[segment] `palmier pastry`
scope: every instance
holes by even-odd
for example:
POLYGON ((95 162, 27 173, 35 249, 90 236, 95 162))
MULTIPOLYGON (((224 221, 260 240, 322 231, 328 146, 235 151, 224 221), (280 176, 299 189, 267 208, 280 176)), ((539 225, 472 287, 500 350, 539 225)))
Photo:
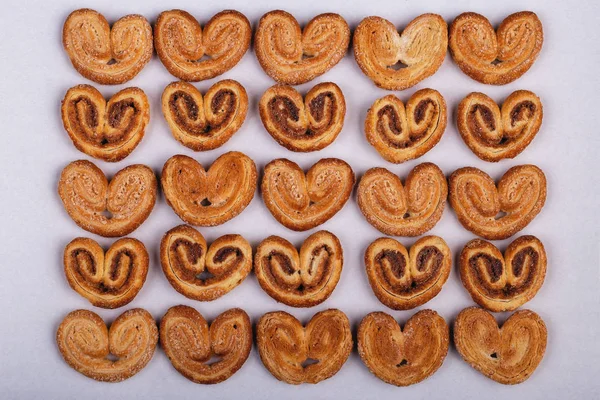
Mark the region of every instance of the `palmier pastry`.
POLYGON ((496 240, 505 239, 515 234, 529 224, 541 210, 545 202, 546 196, 546 179, 544 173, 537 167, 533 165, 521 165, 510 168, 499 181, 497 186, 492 178, 481 170, 471 167, 465 167, 457 170, 449 177, 449 200, 461 224, 468 230, 488 240, 496 240))
POLYGON ((256 337, 259 354, 264 365, 277 379, 290 384, 310 383, 314 384, 329 378, 336 374, 347 360, 352 350, 353 344, 352 335, 349 321, 344 313, 336 309, 329 309, 315 314, 305 328, 294 316, 282 311, 271 312, 262 316, 258 321, 256 337))
POLYGON ((504 256, 492 243, 479 239, 472 240, 464 246, 460 256, 460 273, 463 284, 475 302, 486 309, 496 312, 512 311, 532 299, 543 284, 546 272, 547 260, 543 244, 535 236, 521 236, 511 243, 506 250, 504 256))
POLYGON ((249 243, 240 235, 224 235, 215 240, 209 248, 202 234, 188 225, 180 225, 168 231, 162 238, 160 248, 160 258, 163 271, 169 282, 178 292, 191 299, 202 301, 211 301, 224 295, 236 287, 245 279, 252 269, 252 249, 249 243))
POLYGON ((90 311, 84 310, 77 310, 70 313, 64 318, 58 329, 56 337, 59 350, 67 364, 80 373, 95 380, 107 382, 120 382, 133 376, 145 367, 153 356, 158 340, 158 329, 152 316, 145 309, 135 308, 124 312, 113 322, 109 331, 100 316, 90 311))
POLYGON ((207 172, 202 165, 193 159, 183 155, 176 155, 170 158, 165 164, 162 171, 161 182, 166 201, 180 218, 188 224, 203 226, 214 226, 219 225, 233 218, 243 211, 253 198, 257 183, 257 173, 255 164, 251 159, 241 152, 228 152, 217 158, 207 172))
POLYGON ((153 42, 152 29, 148 21, 142 15, 128 15, 118 20, 111 28, 104 16, 94 10, 86 9, 80 9, 72 12, 65 21, 62 38, 63 46, 76 70, 86 78, 101 84, 121 84, 132 79, 141 71, 151 58, 153 50, 153 42))
POLYGON ((210 326, 200 313, 191 307, 180 305, 170 308, 163 317, 160 324, 160 339, 161 345, 172 364, 180 373, 193 382, 204 384, 215 384, 226 380, 241 368, 249 356, 252 345, 252 326, 247 313, 237 307, 224 312, 217 317, 210 326), (210 360, 216 357, 218 361, 210 360))
POLYGON ((363 19, 355 30, 353 38, 354 56, 360 68, 378 87, 389 90, 403 90, 411 87, 435 73, 441 65, 445 57, 448 43, 448 31, 447 24, 441 16, 436 14, 423 14, 411 21, 400 35, 393 24, 384 18, 373 16, 363 19), (401 68, 393 68, 401 62, 401 68))
POLYGON ((349 45, 350 37, 350 30, 347 23, 340 15, 331 13, 321 14, 313 18, 305 27, 303 31, 294 17, 285 11, 276 10, 266 13, 260 20, 255 35, 254 49, 258 60, 265 73, 279 83, 291 85, 297 85, 308 82, 325 73, 339 62, 345 55, 349 45))
POLYGON ((367 249, 364 257, 367 275, 374 293, 381 302, 392 309, 399 310, 412 309, 429 301, 440 292, 450 273, 452 261, 450 249, 442 238, 435 236, 427 236, 420 239, 410 248, 410 252, 399 242, 390 238, 380 238, 371 243, 367 249))
POLYGON ((106 237, 117 237, 126 235, 132 232, 144 222, 152 210, 156 201, 157 183, 155 174, 149 167, 139 164, 129 166, 119 171, 109 183, 103 172, 91 162, 84 160, 80 160, 69 163, 63 170, 58 185, 58 191, 65 209, 72 219, 84 230, 106 237))
POLYGON ((449 346, 449 328, 443 318, 433 310, 422 310, 413 315, 402 329, 391 315, 381 312, 374 312, 367 315, 360 323, 357 335, 359 355, 371 372, 380 379, 390 384, 398 386, 408 386, 423 381, 437 371, 442 364, 447 354, 449 346))
POLYGON ((357 200, 362 213, 370 224, 385 234, 399 236, 419 236, 434 227, 441 217, 445 206, 447 195, 447 185, 445 176, 435 164, 429 163, 423 163, 416 166, 409 174, 403 187, 400 178, 385 168, 371 168, 363 176, 358 186, 357 200))
POLYGON ((471 93, 461 101, 458 108, 457 123, 459 131, 464 141, 477 156, 486 161, 494 162, 507 158, 514 158, 524 150, 538 133, 542 122, 543 110, 541 100, 531 91, 520 90, 512 93, 504 102, 501 110, 493 100, 484 94, 480 93, 471 93))
POLYGON ((355 182, 354 174, 350 166, 342 160, 334 158, 322 159, 313 165, 305 175, 303 170, 295 163, 286 159, 277 159, 272 161, 265 166, 261 188, 264 202, 271 213, 279 222, 288 228, 297 231, 304 231, 320 225, 335 215, 345 204, 348 200, 355 182))
POLYGON ((500 329, 491 313, 477 307, 471 307, 463 310, 459 313, 454 325, 454 343, 462 358, 473 367, 488 377, 502 384, 517 384, 527 380, 535 370, 544 356, 547 340, 547 329, 542 319, 535 312, 528 310, 520 310, 511 315, 500 329))
POLYGON ((254 265, 257 278, 260 285, 266 293, 277 301, 293 307, 311 307, 321 303, 329 297, 335 288, 339 280, 343 265, 343 249, 337 237, 328 231, 318 231, 307 238, 302 245, 300 252, 287 240, 277 236, 271 236, 262 241, 256 251, 254 265))
POLYGON ((120 161, 129 155, 143 138, 150 117, 149 102, 144 92, 138 88, 127 88, 118 92, 107 102, 99 91, 90 85, 79 85, 69 89, 66 94, 61 106, 62 121, 65 129, 77 149, 95 158, 110 162, 120 161))
POLYGON ((246 117, 248 106, 248 98, 244 87, 235 80, 223 80, 214 84, 206 93, 205 97, 191 84, 184 82, 173 82, 166 87, 162 95, 162 110, 174 138, 185 146, 195 151, 203 151, 215 149, 221 146, 231 138, 241 127, 246 117))
POLYGON ((162 63, 173 76, 186 81, 199 81, 213 78, 220 75, 234 67, 238 63, 249 48, 251 39, 251 27, 247 18, 242 14, 233 10, 225 10, 213 16, 203 28, 193 16, 182 10, 163 11, 159 16, 154 27, 154 41, 157 54, 162 63))
POLYGON ((132 301, 141 289, 146 279, 149 261, 148 253, 142 242, 132 238, 123 238, 113 243, 106 254, 97 242, 91 239, 79 237, 68 243, 64 251, 64 271, 68 282, 72 289, 84 297, 94 306, 111 309, 123 306, 132 301))
POLYGON ((440 140, 445 130, 447 122, 447 112, 445 100, 438 91, 430 89, 423 89, 414 93, 407 102, 406 108, 400 99, 393 95, 388 95, 377 100, 368 111, 365 123, 365 132, 368 141, 380 154, 386 160, 393 163, 399 163, 420 157, 434 147, 440 140))
POLYGON ((324 82, 316 85, 307 93, 304 100, 298 91, 291 86, 281 85, 272 86, 263 95, 259 104, 260 117, 265 128, 274 139, 281 145, 292 151, 305 152, 320 150, 332 143, 337 137, 343 126, 346 109, 344 95, 336 84, 329 82, 324 82))
POLYGON ((535 13, 527 11, 512 14, 504 19, 496 32, 487 18, 479 14, 469 12, 459 15, 452 23, 449 30, 449 46, 453 59, 462 71, 473 79, 485 84, 504 85, 517 79, 530 69, 537 58, 543 43, 543 33, 542 24, 535 13))

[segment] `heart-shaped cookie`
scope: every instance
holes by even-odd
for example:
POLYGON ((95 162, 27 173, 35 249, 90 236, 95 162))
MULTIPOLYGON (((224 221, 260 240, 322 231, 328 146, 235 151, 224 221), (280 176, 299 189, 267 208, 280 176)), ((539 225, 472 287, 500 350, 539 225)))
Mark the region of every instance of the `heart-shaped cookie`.
POLYGON ((146 279, 149 261, 147 250, 141 241, 131 238, 125 238, 118 240, 111 245, 106 254, 97 242, 91 239, 79 237, 73 240, 65 247, 63 259, 65 276, 71 288, 84 297, 94 306, 109 309, 121 307, 132 301, 141 289, 146 279))
POLYGON ((336 374, 346 361, 352 351, 353 343, 349 320, 344 313, 336 309, 329 309, 315 314, 305 328, 294 316, 282 311, 271 312, 262 316, 258 321, 256 337, 259 354, 264 365, 277 379, 290 384, 310 383, 314 384, 329 378, 336 374))
POLYGON ((203 151, 210 150, 220 147, 232 137, 241 127, 246 117, 248 106, 248 98, 244 87, 235 80, 223 80, 214 84, 206 93, 204 97, 193 85, 185 82, 173 82, 166 87, 162 95, 162 111, 174 138, 187 147, 195 151, 203 151))
POLYGON ((390 384, 398 386, 408 386, 422 381, 434 374, 441 366, 447 354, 449 346, 449 329, 443 318, 433 310, 422 310, 412 316, 402 329, 391 315, 381 312, 374 312, 367 315, 360 323, 357 335, 359 355, 371 372, 380 379, 390 384))
POLYGON ((279 83, 291 85, 297 85, 308 82, 325 73, 339 62, 345 55, 349 45, 350 37, 350 29, 344 18, 337 14, 330 13, 318 15, 311 20, 302 31, 296 19, 289 13, 280 10, 276 10, 267 13, 261 17, 255 34, 254 49, 258 60, 265 73, 279 83))
POLYGON ((475 302, 487 309, 494 312, 513 311, 534 297, 542 285, 546 276, 547 258, 543 244, 535 236, 521 236, 512 242, 506 250, 504 256, 492 243, 479 239, 475 239, 466 244, 460 255, 460 273, 463 284, 475 302))
POLYGON ((161 181, 164 194, 168 204, 182 220, 189 224, 203 226, 214 226, 219 225, 233 218, 243 211, 253 198, 257 183, 257 171, 254 162, 247 156, 240 152, 228 152, 217 158, 207 172, 201 164, 189 157, 182 155, 176 155, 167 160, 162 170, 161 181))
POLYGON ((546 179, 544 173, 535 165, 521 165, 510 168, 499 181, 497 186, 492 178, 484 172, 476 168, 470 167, 464 167, 453 172, 449 179, 449 201, 456 214, 459 221, 465 228, 479 236, 489 240, 496 240, 505 239, 515 234, 529 224, 541 210, 546 200, 546 179))
POLYGON ((447 24, 441 16, 436 14, 423 14, 411 21, 400 35, 393 24, 384 18, 373 16, 363 19, 355 30, 353 38, 354 56, 360 68, 378 87, 389 90, 403 90, 411 87, 435 73, 441 65, 445 57, 448 43, 448 31, 447 24), (400 68, 395 67, 400 63, 400 68))
POLYGON ((544 355, 547 342, 547 329, 542 319, 535 312, 528 310, 520 310, 511 315, 500 329, 491 313, 477 307, 471 307, 460 311, 454 325, 454 343, 462 358, 473 367, 488 377, 502 384, 518 384, 528 379, 538 366, 544 355))
POLYGON ((359 181, 357 198, 360 209, 369 223, 380 231, 388 235, 405 236, 419 236, 434 227, 441 217, 445 206, 447 195, 447 183, 444 174, 434 163, 423 163, 416 166, 409 174, 403 187, 400 178, 385 168, 370 168, 359 181))
POLYGON ((380 238, 371 243, 367 249, 364 257, 367 275, 374 293, 381 302, 392 309, 401 310, 412 309, 429 301, 440 292, 450 273, 452 262, 452 256, 449 248, 442 238, 435 236, 426 236, 414 243, 409 252, 402 244, 391 238, 380 238))
POLYGON ((70 313, 64 318, 58 329, 56 337, 59 350, 67 364, 80 373, 95 380, 107 382, 120 382, 133 376, 145 367, 152 358, 158 341, 158 329, 152 316, 144 309, 136 308, 124 312, 113 322, 109 331, 100 316, 90 311, 84 310, 77 310, 70 313))
POLYGON ((255 273, 260 285, 266 293, 277 301, 293 307, 311 307, 321 303, 329 297, 335 288, 339 280, 343 265, 343 249, 337 237, 328 231, 318 231, 307 238, 302 245, 299 253, 289 241, 277 236, 270 236, 261 242, 256 251, 254 265, 255 273))
POLYGON ((219 315, 210 326, 199 312, 189 306, 179 305, 170 308, 163 317, 160 324, 160 342, 167 356, 176 370, 193 382, 203 384, 213 384, 225 381, 241 368, 249 356, 252 345, 252 325, 246 312, 238 308, 228 310, 219 315))
POLYGON ((128 15, 118 20, 111 28, 104 16, 94 10, 86 9, 79 9, 71 13, 64 23, 62 40, 63 46, 76 70, 86 78, 101 84, 121 84, 130 80, 140 72, 151 58, 153 51, 153 42, 152 29, 148 21, 142 15, 128 15))
POLYGON ((144 222, 152 210, 156 202, 157 184, 156 177, 150 168, 140 164, 128 166, 119 171, 109 183, 103 172, 91 162, 84 160, 80 160, 69 163, 63 170, 58 185, 58 191, 65 209, 72 219, 84 230, 106 237, 115 237, 124 236, 132 232, 144 222))
POLYGON ((250 46, 251 36, 251 27, 247 18, 242 14, 233 10, 225 10, 213 16, 203 28, 193 16, 182 10, 163 11, 158 17, 154 27, 154 42, 157 54, 162 63, 173 76, 186 81, 199 81, 213 78, 231 69, 239 62, 250 46))
POLYGON ((323 149, 334 141, 342 129, 346 111, 345 99, 341 90, 335 83, 326 82, 315 85, 306 95, 304 100, 299 92, 291 86, 283 85, 274 85, 263 94, 259 104, 260 117, 265 128, 274 139, 281 145, 292 151, 307 152, 323 149))
POLYGON ((261 188, 264 202, 271 213, 279 222, 288 228, 297 231, 304 231, 320 225, 335 215, 345 204, 348 200, 355 182, 354 174, 350 166, 342 160, 333 158, 322 159, 313 165, 305 175, 303 170, 295 163, 286 159, 277 159, 272 161, 265 166, 261 188))
POLYGON ((414 93, 407 102, 406 108, 400 99, 393 95, 388 95, 377 100, 368 111, 365 123, 365 133, 368 141, 380 154, 386 160, 393 163, 399 163, 420 157, 434 147, 440 140, 446 128, 447 122, 447 110, 445 100, 438 91, 430 89, 423 89, 414 93))
POLYGON ((481 83, 499 85, 507 84, 517 79, 530 69, 537 58, 543 43, 543 33, 542 24, 535 13, 527 11, 512 14, 505 18, 496 32, 487 18, 479 14, 469 12, 459 15, 452 23, 449 30, 449 48, 455 62, 464 73, 481 83))

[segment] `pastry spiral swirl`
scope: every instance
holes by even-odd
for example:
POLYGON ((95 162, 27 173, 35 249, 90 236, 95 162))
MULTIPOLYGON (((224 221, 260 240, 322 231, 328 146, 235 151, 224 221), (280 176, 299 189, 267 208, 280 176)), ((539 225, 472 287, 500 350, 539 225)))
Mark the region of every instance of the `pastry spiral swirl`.
POLYGON ((447 280, 451 270, 452 260, 450 249, 442 238, 435 236, 426 236, 418 240, 410 249, 410 253, 400 242, 390 238, 380 238, 371 243, 367 249, 364 257, 367 275, 374 293, 383 304, 395 310, 405 310, 412 309, 426 303, 438 294, 447 280))
POLYGON ((532 92, 524 90, 519 90, 512 93, 504 102, 501 110, 493 100, 484 94, 480 93, 471 93, 461 101, 458 108, 457 123, 459 132, 467 146, 480 158, 486 161, 494 162, 507 158, 514 158, 524 150, 535 137, 541 126, 543 114, 542 104, 539 98, 532 92))
POLYGON ((298 91, 291 86, 281 85, 272 86, 263 95, 259 104, 260 117, 265 128, 273 138, 281 145, 292 151, 305 152, 320 150, 332 143, 338 136, 343 127, 346 110, 345 98, 341 90, 335 83, 325 82, 316 85, 307 93, 304 100, 298 91))
POLYGON ((421 156, 433 148, 440 140, 446 128, 447 122, 447 110, 445 100, 438 91, 431 89, 423 89, 414 93, 407 102, 406 108, 400 99, 393 95, 388 95, 377 100, 368 111, 365 123, 365 132, 368 141, 380 154, 386 160, 393 163, 401 163, 421 156))
POLYGON ((403 187, 400 178, 385 168, 371 168, 364 174, 359 183, 357 193, 358 204, 361 211, 370 224, 383 233, 398 236, 419 236, 434 227, 441 217, 445 206, 448 191, 446 179, 439 167, 431 163, 423 163, 416 166, 409 174, 403 187))
POLYGON ((546 179, 544 173, 535 165, 521 165, 510 168, 499 181, 497 187, 492 178, 481 170, 471 167, 465 167, 457 170, 449 177, 449 201, 456 214, 459 221, 466 229, 477 235, 489 240, 496 240, 505 239, 515 234, 529 224, 541 210, 546 200, 546 179))
POLYGON ((174 76, 185 81, 199 81, 213 78, 220 75, 234 67, 238 63, 249 48, 251 39, 251 27, 247 18, 237 11, 227 10, 220 12, 212 17, 203 29, 195 18, 187 12, 180 10, 163 11, 159 16, 154 27, 154 43, 159 58, 168 71, 174 76), (202 58, 208 55, 208 59, 202 58))
POLYGON ((363 19, 355 30, 353 38, 354 56, 360 68, 378 87, 389 90, 402 90, 412 87, 424 79, 434 74, 440 67, 445 57, 448 44, 448 31, 447 24, 441 16, 436 14, 423 14, 411 21, 400 35, 393 24, 384 18, 373 16, 363 19), (402 63, 402 68, 398 69, 393 68, 398 63, 402 63))
POLYGON ((243 211, 253 198, 257 183, 257 171, 254 162, 247 156, 240 152, 228 152, 216 159, 208 171, 205 171, 201 164, 189 157, 182 155, 176 155, 167 160, 162 171, 161 181, 163 190, 167 203, 183 221, 189 224, 201 226, 214 226, 219 225, 233 218, 243 211))
POLYGON ((302 169, 292 161, 285 159, 277 159, 272 161, 265 166, 261 188, 264 203, 274 217, 282 224, 288 228, 297 231, 306 231, 322 224, 335 215, 345 204, 349 198, 355 182, 354 174, 350 166, 342 160, 333 158, 322 159, 313 165, 305 175, 302 169))
POLYGON ((466 244, 460 255, 460 273, 463 284, 475 302, 482 307, 495 312, 513 311, 534 297, 544 282, 547 264, 547 258, 543 244, 535 236, 521 236, 512 242, 506 250, 504 256, 492 243, 479 239, 475 239, 466 244))
POLYGON ((505 18, 496 32, 487 18, 479 14, 469 12, 459 15, 452 23, 449 30, 449 48, 455 62, 463 72, 473 79, 485 84, 502 85, 512 82, 528 71, 537 58, 543 43, 543 33, 542 24, 535 13, 527 11, 512 14, 505 18))
POLYGON ((252 325, 246 312, 238 308, 228 310, 219 315, 210 326, 201 314, 193 308, 182 305, 170 308, 163 317, 160 324, 160 342, 167 356, 176 370, 188 379, 198 384, 215 384, 225 381, 241 368, 249 356, 252 345, 252 325), (212 357, 217 357, 218 361, 210 362, 212 357))
POLYGON ((132 79, 141 71, 151 58, 153 50, 153 44, 152 29, 148 21, 141 15, 128 15, 118 20, 111 28, 107 21, 102 14, 90 9, 80 9, 72 12, 65 21, 62 38, 63 46, 76 70, 84 77, 100 84, 121 84, 132 79))
POLYGON ((65 247, 63 259, 65 276, 72 289, 85 298, 94 306, 111 309, 123 306, 132 301, 142 288, 147 276, 149 261, 148 253, 142 242, 132 238, 125 238, 118 240, 112 244, 106 254, 97 242, 91 239, 81 237, 73 240, 65 247))
POLYGON ((500 329, 491 313, 477 307, 471 307, 463 310, 459 313, 454 325, 454 343, 462 358, 474 368, 491 379, 503 384, 518 384, 529 378, 541 361, 545 352, 547 341, 547 329, 542 319, 535 312, 528 310, 520 310, 511 315, 500 329))
POLYGON ((70 313, 64 318, 58 329, 56 337, 59 350, 67 364, 80 373, 95 380, 107 382, 120 382, 133 376, 145 367, 152 358, 158 341, 158 330, 155 322, 151 315, 144 309, 136 308, 124 312, 116 319, 108 330, 103 320, 95 313, 85 310, 77 310, 70 313), (111 354, 117 358, 116 360, 108 359, 111 354))
POLYGON ((255 35, 254 45, 256 56, 265 73, 279 83, 290 85, 297 85, 308 82, 323 74, 336 65, 345 55, 349 45, 350 37, 350 30, 347 23, 340 15, 331 13, 321 14, 313 18, 305 27, 303 31, 294 17, 285 11, 276 10, 267 13, 261 17, 255 35))
POLYGON ((136 147, 143 138, 150 115, 149 104, 146 94, 140 89, 135 87, 123 89, 117 93, 107 102, 99 91, 90 85, 78 85, 68 90, 62 102, 61 113, 64 127, 77 149, 95 158, 110 162, 117 162, 128 156, 136 147))
POLYGON ((339 280, 343 265, 343 249, 337 237, 328 231, 318 231, 307 238, 301 246, 300 253, 289 241, 277 236, 271 236, 262 241, 256 251, 254 266, 256 276, 260 285, 264 291, 277 301, 293 307, 311 307, 322 303, 331 295, 339 280))
POLYGON ((259 353, 263 363, 273 376, 280 380, 290 384, 310 383, 314 384, 329 378, 336 374, 347 360, 352 350, 353 343, 349 320, 344 313, 336 309, 329 309, 315 314, 305 328, 294 316, 282 311, 271 312, 262 316, 258 321, 256 337, 259 353))
POLYGON ((435 373, 441 366, 447 354, 449 346, 449 328, 443 318, 433 310, 422 310, 413 315, 402 329, 391 315, 381 312, 374 312, 367 315, 360 323, 357 334, 358 352, 362 360, 372 373, 380 379, 390 384, 398 386, 408 386, 422 381, 435 373))
POLYGON ((160 246, 160 259, 163 271, 171 285, 180 293, 188 298, 200 301, 210 301, 225 295, 239 285, 248 275, 252 268, 252 249, 249 243, 240 235, 224 235, 215 240, 209 248, 200 232, 187 225, 180 225, 170 230, 163 236, 160 246))
POLYGON ((58 191, 65 209, 71 218, 84 230, 106 237, 115 237, 124 236, 132 232, 144 222, 152 210, 156 202, 157 184, 155 173, 148 167, 140 164, 129 166, 119 171, 109 183, 103 172, 91 162, 84 160, 80 160, 69 163, 63 170, 58 185, 58 191))
POLYGON ((162 95, 162 111, 174 138, 187 147, 195 151, 203 151, 215 149, 221 146, 231 138, 241 127, 246 117, 248 106, 248 96, 243 86, 234 80, 223 80, 214 84, 206 93, 205 97, 192 85, 186 82, 173 82, 166 87, 162 95))

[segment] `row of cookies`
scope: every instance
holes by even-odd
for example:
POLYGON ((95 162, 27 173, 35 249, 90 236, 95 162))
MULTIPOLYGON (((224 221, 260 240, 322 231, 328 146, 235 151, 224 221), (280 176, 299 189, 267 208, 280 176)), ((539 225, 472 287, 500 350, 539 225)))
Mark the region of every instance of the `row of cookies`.
MULTIPOLYGON (((506 84, 517 79, 531 67, 540 52, 543 42, 542 24, 534 12, 523 11, 507 16, 496 32, 488 19, 481 15, 469 12, 457 16, 449 27, 441 16, 436 14, 422 14, 409 23, 401 35, 391 22, 381 17, 367 17, 360 22, 353 34, 354 56, 361 70, 379 87, 390 90, 402 90, 413 86, 436 72, 444 60, 448 47, 456 64, 471 78, 486 84, 506 84)), ((128 15, 118 20, 112 27, 100 13, 89 9, 81 9, 70 13, 63 26, 63 45, 75 69, 87 78, 101 84, 121 84, 135 77, 151 59, 154 49, 163 64, 171 74, 182 80, 197 81, 213 78, 234 67, 250 47, 252 28, 247 18, 237 11, 227 10, 214 15, 203 28, 193 16, 182 10, 165 11, 158 16, 153 29, 147 19, 140 15, 128 15)), ((349 47, 351 33, 347 22, 339 14, 329 13, 316 16, 302 29, 294 17, 285 11, 275 10, 262 15, 254 34, 254 52, 264 72, 277 82, 292 85, 306 83, 328 71, 344 57, 349 47)))

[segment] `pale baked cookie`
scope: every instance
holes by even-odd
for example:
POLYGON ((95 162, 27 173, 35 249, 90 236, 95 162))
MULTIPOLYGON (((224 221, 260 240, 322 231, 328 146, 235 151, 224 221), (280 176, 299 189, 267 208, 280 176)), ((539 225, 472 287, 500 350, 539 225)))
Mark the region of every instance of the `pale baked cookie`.
POLYGON ((267 13, 261 17, 255 34, 254 49, 257 58, 265 73, 279 83, 291 85, 297 85, 308 82, 323 74, 336 65, 346 54, 350 39, 350 30, 347 23, 340 15, 331 13, 321 14, 313 18, 302 31, 294 16, 284 11, 276 10, 267 13))
POLYGON ((163 11, 158 17, 154 27, 154 43, 158 57, 166 68, 173 76, 186 81, 199 81, 213 78, 220 75, 234 67, 238 63, 249 48, 251 39, 251 27, 247 17, 235 10, 225 10, 213 16, 203 28, 193 16, 182 10, 163 11))
POLYGON ((368 17, 362 20, 354 32, 353 40, 354 54, 356 60, 363 73, 379 87, 388 90, 403 90, 411 87, 435 73, 441 65, 445 57, 448 44, 448 31, 447 24, 441 16, 436 14, 423 14, 411 21, 400 35, 395 26, 389 21, 383 18, 374 16, 368 17), (400 62, 402 68, 393 68, 400 62))
POLYGON ((112 29, 102 14, 90 9, 80 9, 72 12, 65 21, 62 36, 63 46, 76 70, 86 78, 101 84, 119 84, 129 81, 141 71, 151 58, 153 50, 153 42, 152 29, 148 21, 142 15, 126 15, 113 24, 112 29))

